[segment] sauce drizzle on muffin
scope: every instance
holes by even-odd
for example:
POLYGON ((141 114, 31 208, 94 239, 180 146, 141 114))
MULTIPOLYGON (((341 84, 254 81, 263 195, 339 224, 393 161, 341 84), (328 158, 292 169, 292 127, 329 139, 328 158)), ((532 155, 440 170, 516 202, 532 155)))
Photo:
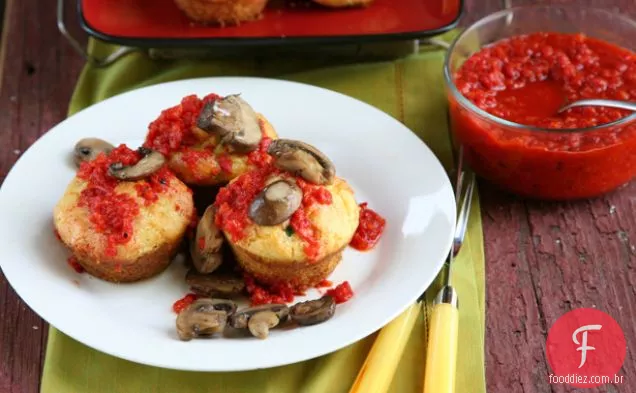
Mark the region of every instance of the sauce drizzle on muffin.
MULTIPOLYGON (((116 245, 127 243, 132 237, 133 233, 134 221, 140 211, 140 206, 134 198, 127 194, 115 192, 115 188, 121 181, 109 174, 109 169, 113 164, 118 163, 125 165, 135 165, 142 159, 142 155, 122 144, 113 150, 107 155, 103 153, 99 155, 92 161, 82 162, 76 176, 88 183, 79 196, 78 206, 87 208, 90 213, 90 219, 95 231, 107 237, 107 254, 112 256, 116 255, 116 245)), ((163 167, 135 184, 135 190, 146 206, 158 200, 158 195, 168 189, 168 181, 174 177, 166 168, 163 167)))

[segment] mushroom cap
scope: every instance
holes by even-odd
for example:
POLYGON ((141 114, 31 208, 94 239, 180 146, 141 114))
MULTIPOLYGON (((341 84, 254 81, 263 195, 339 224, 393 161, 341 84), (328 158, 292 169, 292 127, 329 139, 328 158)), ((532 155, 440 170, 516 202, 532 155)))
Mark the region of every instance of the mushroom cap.
POLYGON ((330 296, 324 296, 319 299, 302 302, 298 303, 291 307, 290 314, 291 319, 300 325, 305 326, 313 325, 321 323, 329 319, 334 315, 336 307, 335 300, 330 296))
POLYGON ((292 215, 301 205, 303 194, 301 190, 295 183, 285 180, 278 180, 265 187, 254 199, 249 208, 249 216, 256 224, 261 225, 270 226, 277 225, 289 219, 292 215))
POLYGON ((335 167, 331 160, 323 153, 315 147, 311 145, 301 141, 286 139, 278 139, 273 141, 268 148, 268 153, 274 157, 274 165, 280 169, 301 177, 311 183, 319 185, 329 185, 333 183, 335 176, 335 167))
POLYGON ((108 154, 116 147, 108 142, 98 138, 85 138, 78 141, 74 147, 73 154, 74 158, 74 162, 78 168, 82 162, 94 160, 100 153, 108 154))
POLYGON ((194 270, 190 270, 186 276, 186 283, 191 286, 192 291, 198 294, 206 296, 215 296, 223 298, 227 298, 242 294, 245 288, 245 282, 241 278, 225 274, 201 274, 194 270))
POLYGON ((227 322, 228 314, 225 310, 227 304, 227 300, 209 299, 197 299, 178 314, 176 322, 176 327, 180 340, 188 341, 193 338, 208 337, 223 331, 227 322))
POLYGON ((237 311, 229 318, 229 325, 234 328, 241 329, 247 328, 249 319, 258 312, 267 311, 275 312, 281 322, 285 322, 287 320, 289 313, 289 307, 284 304, 266 304, 237 311))
POLYGON ((136 181, 148 177, 161 168, 165 163, 165 158, 159 151, 146 150, 147 154, 134 165, 126 166, 119 162, 112 163, 109 167, 108 172, 110 175, 120 180, 127 181, 136 181))
POLYGON ((231 150, 239 152, 249 152, 257 149, 262 137, 258 115, 249 104, 237 94, 227 96, 205 104, 197 119, 197 126, 203 130, 209 132, 217 132, 221 137, 221 143, 229 146, 231 150))
POLYGON ((223 233, 215 226, 215 207, 211 205, 206 208, 203 215, 197 225, 196 236, 191 243, 190 251, 194 267, 201 273, 211 273, 217 269, 222 263, 222 258, 221 247, 224 241, 223 233))

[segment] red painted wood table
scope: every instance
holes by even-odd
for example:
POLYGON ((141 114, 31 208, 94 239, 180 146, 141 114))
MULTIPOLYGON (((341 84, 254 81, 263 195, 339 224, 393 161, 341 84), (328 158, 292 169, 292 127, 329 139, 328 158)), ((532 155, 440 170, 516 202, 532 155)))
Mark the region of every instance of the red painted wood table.
MULTIPOLYGON (((548 378, 550 371, 545 355, 545 342, 548 329, 557 318, 569 310, 580 307, 595 307, 612 314, 624 329, 629 348, 621 374, 626 376, 626 383, 588 390, 602 392, 636 392, 636 355, 632 352, 636 345, 636 221, 636 181, 618 191, 597 199, 572 203, 546 203, 525 201, 501 193, 487 185, 481 185, 487 272, 486 368, 488 391, 492 393, 541 393, 575 391, 562 385, 550 385, 548 378)), ((83 62, 56 30, 55 0, 17 0, 7 2, 4 14, 0 75, 0 141, 0 180, 4 178, 20 154, 40 135, 65 118, 68 102, 83 62)), ((48 326, 24 305, 0 274, 0 393, 38 392, 48 326)), ((466 0, 465 23, 501 7, 501 0, 466 0)), ((632 0, 617 0, 614 7, 636 18, 636 3, 632 0)), ((577 2, 608 7, 611 2, 603 0, 577 2)))

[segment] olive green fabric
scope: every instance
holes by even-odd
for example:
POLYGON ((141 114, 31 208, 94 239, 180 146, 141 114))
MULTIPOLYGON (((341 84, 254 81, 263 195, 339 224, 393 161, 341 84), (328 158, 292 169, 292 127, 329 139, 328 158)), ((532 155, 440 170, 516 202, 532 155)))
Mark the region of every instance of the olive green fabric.
MULTIPOLYGON (((97 68, 89 65, 83 70, 70 105, 69 115, 116 94, 144 86, 187 78, 218 76, 257 76, 291 80, 319 86, 340 92, 368 103, 400 120, 430 146, 447 168, 453 167, 442 73, 444 50, 423 46, 419 53, 393 60, 344 64, 327 56, 301 60, 287 58, 239 60, 180 60, 158 61, 149 59, 145 53, 134 53, 107 67, 97 68)), ((121 360, 89 348, 68 337, 52 327, 50 331, 41 387, 41 393, 146 393, 208 392, 221 393, 340 393, 348 391, 374 339, 375 334, 329 355, 296 364, 269 369, 234 373, 195 373, 156 368, 121 360)), ((456 393, 485 393, 484 366, 484 261, 479 199, 476 194, 466 242, 452 270, 452 281, 458 290, 460 301, 460 326, 456 393)), ((415 327, 392 384, 390 392, 409 393, 422 393, 427 333, 426 314, 430 313, 430 303, 439 287, 439 279, 427 292, 427 301, 415 327)), ((101 57, 118 48, 91 40, 89 52, 101 57)), ((421 180, 426 181, 424 172, 421 180)))

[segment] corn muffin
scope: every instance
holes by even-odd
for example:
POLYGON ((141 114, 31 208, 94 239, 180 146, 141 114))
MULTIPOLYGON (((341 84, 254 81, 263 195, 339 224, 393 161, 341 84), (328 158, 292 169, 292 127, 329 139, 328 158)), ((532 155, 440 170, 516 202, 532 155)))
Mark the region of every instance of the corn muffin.
POLYGON ((268 0, 175 0, 177 7, 190 19, 196 22, 206 24, 223 25, 237 25, 243 22, 256 20, 261 18, 264 9, 268 0))
MULTIPOLYGON (((121 145, 78 163, 79 169, 54 209, 54 225, 61 241, 74 255, 78 263, 90 274, 110 282, 132 282, 148 278, 158 274, 168 266, 179 247, 191 222, 196 217, 192 194, 188 187, 169 171, 161 153, 143 148, 132 150, 125 145, 121 145)), ((91 149, 84 147, 87 158, 91 149)))
POLYGON ((149 125, 149 129, 144 146, 160 152, 168 158, 169 168, 185 183, 192 186, 206 186, 221 185, 253 168, 266 165, 271 159, 266 152, 268 146, 272 139, 277 137, 275 130, 265 117, 257 113, 238 95, 223 97, 214 94, 210 94, 201 99, 194 95, 184 97, 180 104, 163 111, 158 118, 149 125))
POLYGON ((303 289, 317 284, 331 274, 341 259, 342 251, 350 242, 359 224, 360 208, 355 199, 353 190, 345 180, 336 176, 334 166, 325 155, 312 146, 299 141, 277 139, 270 144, 268 152, 274 159, 269 166, 257 169, 242 175, 220 190, 214 205, 216 210, 215 223, 223 232, 232 249, 241 268, 264 284, 275 285, 282 283, 292 283, 296 288, 303 289))

